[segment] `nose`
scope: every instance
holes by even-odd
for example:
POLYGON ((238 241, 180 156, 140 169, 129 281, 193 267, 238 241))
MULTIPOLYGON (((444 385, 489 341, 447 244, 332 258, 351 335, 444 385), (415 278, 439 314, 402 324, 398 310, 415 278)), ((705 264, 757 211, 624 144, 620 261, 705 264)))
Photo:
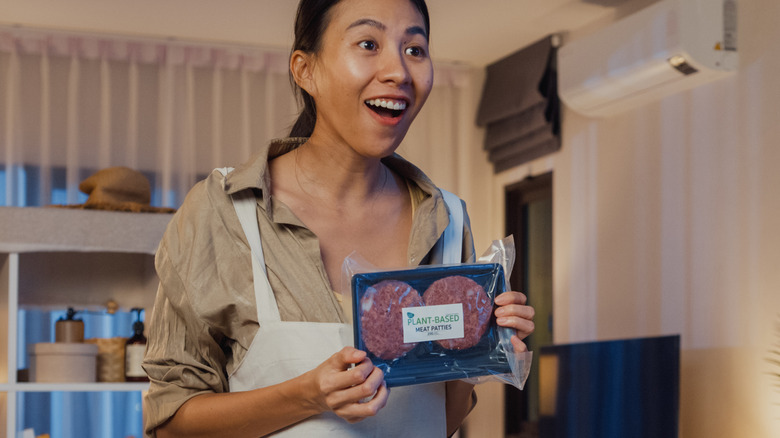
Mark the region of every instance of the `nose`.
POLYGON ((411 82, 411 75, 402 51, 396 51, 390 50, 382 52, 382 59, 380 68, 378 72, 378 77, 381 82, 394 82, 398 84, 405 84, 411 82))

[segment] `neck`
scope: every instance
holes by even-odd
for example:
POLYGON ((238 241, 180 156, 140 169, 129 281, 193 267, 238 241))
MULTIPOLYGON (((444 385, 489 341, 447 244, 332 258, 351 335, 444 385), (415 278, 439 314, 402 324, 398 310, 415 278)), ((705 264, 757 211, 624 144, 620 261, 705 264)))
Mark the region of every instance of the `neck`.
POLYGON ((296 179, 302 191, 315 198, 337 205, 356 203, 363 203, 379 196, 395 183, 390 171, 383 165, 379 159, 359 156, 351 148, 341 148, 323 144, 310 140, 297 148, 294 152, 296 179))

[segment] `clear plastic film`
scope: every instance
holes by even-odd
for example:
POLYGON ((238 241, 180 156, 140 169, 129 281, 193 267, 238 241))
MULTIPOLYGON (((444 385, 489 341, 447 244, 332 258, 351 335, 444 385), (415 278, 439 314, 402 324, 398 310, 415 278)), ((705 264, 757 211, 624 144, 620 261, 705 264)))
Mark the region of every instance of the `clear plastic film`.
POLYGON ((509 280, 515 257, 514 241, 511 236, 494 242, 476 263, 447 265, 428 265, 410 269, 378 270, 355 254, 345 258, 342 270, 342 292, 351 294, 353 305, 354 339, 356 348, 366 351, 372 362, 384 372, 386 384, 391 387, 461 379, 474 383, 500 381, 522 389, 530 371, 532 353, 515 351, 510 340, 515 330, 498 326, 494 313, 494 297, 509 290, 509 280))

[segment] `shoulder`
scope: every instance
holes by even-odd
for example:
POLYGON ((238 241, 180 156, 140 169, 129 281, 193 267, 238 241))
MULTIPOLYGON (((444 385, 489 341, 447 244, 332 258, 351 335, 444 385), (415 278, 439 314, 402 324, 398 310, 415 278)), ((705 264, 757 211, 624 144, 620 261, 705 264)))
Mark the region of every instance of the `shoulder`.
POLYGON ((251 292, 252 273, 250 251, 230 197, 222 188, 222 175, 216 172, 194 186, 168 226, 158 249, 155 264, 160 282, 160 291, 169 299, 173 307, 200 320, 217 331, 236 338, 235 331, 246 321, 255 318, 254 306, 238 305, 247 302, 251 292))
POLYGON ((171 238, 176 237, 191 242, 197 240, 196 234, 205 229, 210 229, 225 222, 225 211, 232 211, 231 197, 224 190, 222 184, 222 175, 215 170, 205 179, 196 183, 186 196, 181 206, 174 215, 169 223, 163 238, 163 243, 170 243, 171 238))
POLYGON ((462 254, 464 263, 474 259, 474 251, 470 220, 466 207, 466 203, 456 195, 448 196, 450 203, 445 200, 445 191, 439 187, 419 168, 399 155, 395 154, 383 159, 383 163, 407 181, 415 210, 410 251, 413 261, 424 260, 428 263, 440 263, 440 257, 435 255, 440 251, 434 251, 435 246, 442 247, 444 236, 444 232, 450 222, 450 210, 459 209, 462 214, 462 254))
POLYGON ((215 171, 205 179, 195 184, 176 213, 168 224, 157 252, 156 263, 161 281, 165 281, 167 276, 176 276, 188 293, 195 293, 202 288, 215 282, 208 277, 224 273, 220 270, 231 270, 230 266, 241 266, 240 261, 248 254, 242 230, 232 204, 231 198, 222 187, 222 175, 215 171), (161 264, 164 260, 167 269, 161 272, 161 264))

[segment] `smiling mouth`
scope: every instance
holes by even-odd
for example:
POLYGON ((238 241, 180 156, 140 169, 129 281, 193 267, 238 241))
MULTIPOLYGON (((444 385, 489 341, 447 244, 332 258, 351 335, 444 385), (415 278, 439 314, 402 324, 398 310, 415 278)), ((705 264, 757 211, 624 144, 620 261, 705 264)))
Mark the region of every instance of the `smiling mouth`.
POLYGON ((403 114, 407 106, 407 102, 387 99, 375 99, 371 100, 367 100, 365 103, 371 110, 383 117, 397 118, 403 114))

